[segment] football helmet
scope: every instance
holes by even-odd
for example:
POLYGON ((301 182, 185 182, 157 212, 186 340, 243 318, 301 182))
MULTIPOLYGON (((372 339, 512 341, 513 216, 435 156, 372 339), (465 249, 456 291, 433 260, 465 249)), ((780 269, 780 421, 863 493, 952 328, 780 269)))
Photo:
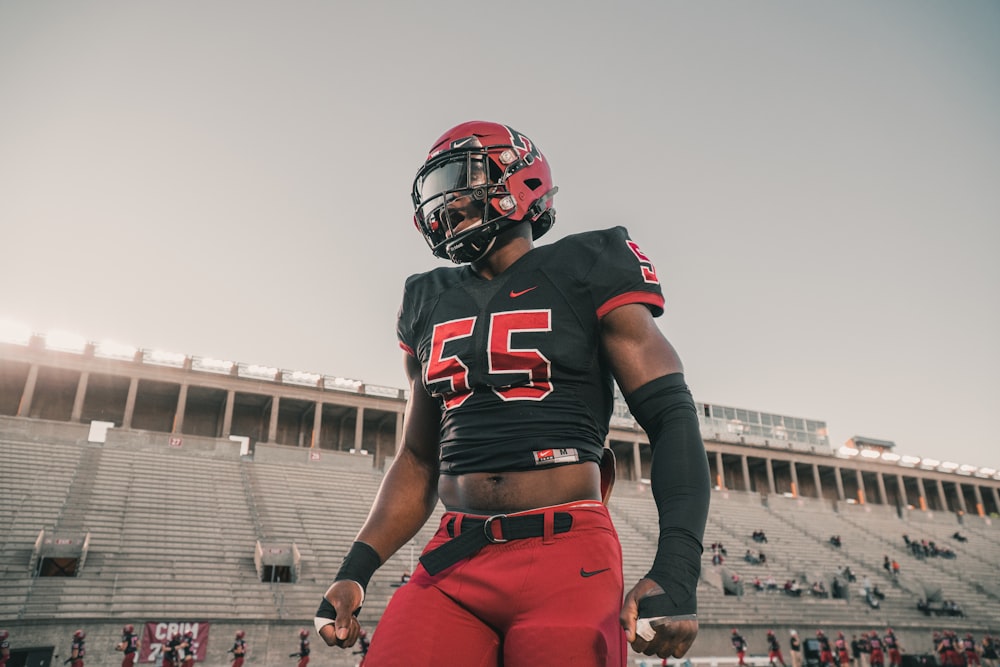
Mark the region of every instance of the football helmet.
POLYGON ((123 633, 133 633, 134 631, 134 626, 131 624, 126 624, 123 628, 123 633))
POLYGON ((73 637, 76 639, 84 639, 86 635, 85 631, 81 630, 83 629, 79 629, 74 632, 73 637))
POLYGON ((0 630, 0 640, 6 640, 9 636, 9 632, 6 630, 0 630))
POLYGON ((549 163, 531 140, 511 127, 494 122, 470 121, 446 131, 432 146, 423 166, 417 171, 412 190, 415 224, 435 256, 461 263, 476 261, 488 253, 498 235, 515 224, 526 221, 531 222, 533 239, 539 239, 556 220, 551 200, 559 188, 553 187, 549 163))
POLYGON ((300 629, 299 634, 300 638, 304 638, 308 637, 309 633, 310 632, 306 629, 300 629))
POLYGON ((238 639, 242 639, 245 635, 245 631, 241 630, 238 630, 234 636, 238 639))

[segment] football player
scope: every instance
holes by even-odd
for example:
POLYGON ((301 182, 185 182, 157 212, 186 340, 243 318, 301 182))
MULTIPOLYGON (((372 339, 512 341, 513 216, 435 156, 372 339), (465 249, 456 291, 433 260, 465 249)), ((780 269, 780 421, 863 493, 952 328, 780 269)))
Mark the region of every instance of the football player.
POLYGON ((410 387, 401 442, 368 517, 317 611, 316 628, 328 645, 353 646, 359 635, 358 613, 372 572, 416 534, 440 500, 447 511, 407 585, 395 592, 373 636, 366 666, 467 666, 469 656, 484 656, 482 665, 625 665, 627 645, 648 656, 683 657, 698 634, 696 592, 710 489, 708 467, 695 408, 678 354, 653 321, 665 304, 656 268, 623 226, 576 234, 547 245, 533 245, 554 223, 553 184, 548 160, 528 137, 506 125, 475 120, 450 129, 434 143, 413 184, 414 223, 435 256, 458 263, 408 278, 396 326, 410 387), (648 573, 625 594, 620 543, 605 505, 613 477, 613 458, 604 446, 612 410, 615 379, 652 446, 651 485, 659 517, 659 545, 648 573))
POLYGON ((138 638, 134 631, 134 626, 131 624, 126 624, 122 630, 122 634, 121 641, 115 646, 115 650, 123 653, 123 659, 120 667, 133 667, 138 647, 138 638))

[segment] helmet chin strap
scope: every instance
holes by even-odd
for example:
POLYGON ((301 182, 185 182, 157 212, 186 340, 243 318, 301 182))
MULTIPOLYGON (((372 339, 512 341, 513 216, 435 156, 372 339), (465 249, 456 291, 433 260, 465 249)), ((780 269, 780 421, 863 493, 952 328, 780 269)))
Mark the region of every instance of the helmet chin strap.
POLYGON ((494 245, 496 240, 496 236, 490 234, 486 229, 484 232, 461 240, 453 244, 446 247, 446 252, 451 260, 455 263, 460 264, 475 262, 485 256, 491 250, 494 245))

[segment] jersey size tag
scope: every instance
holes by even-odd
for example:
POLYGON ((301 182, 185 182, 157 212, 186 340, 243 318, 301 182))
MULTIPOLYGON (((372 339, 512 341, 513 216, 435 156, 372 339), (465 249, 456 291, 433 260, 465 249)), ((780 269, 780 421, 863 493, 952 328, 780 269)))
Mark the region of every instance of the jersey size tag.
POLYGON ((560 448, 554 449, 537 450, 532 452, 536 465, 546 465, 555 463, 572 462, 577 462, 580 460, 577 448, 560 448))

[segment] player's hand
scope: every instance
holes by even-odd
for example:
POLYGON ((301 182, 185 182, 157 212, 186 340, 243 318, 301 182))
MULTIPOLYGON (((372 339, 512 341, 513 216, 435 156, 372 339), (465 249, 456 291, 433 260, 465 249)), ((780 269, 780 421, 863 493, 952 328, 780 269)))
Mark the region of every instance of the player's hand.
POLYGON ((327 619, 321 619, 318 615, 314 622, 321 637, 328 646, 337 646, 343 648, 351 647, 356 643, 361 629, 355 614, 360 608, 363 598, 363 593, 360 585, 356 582, 348 580, 341 580, 331 585, 323 598, 332 606, 335 613, 335 619, 332 623, 327 619))
POLYGON ((665 620, 649 619, 654 634, 648 639, 638 634, 636 628, 639 610, 639 601, 644 598, 663 593, 662 589, 656 582, 644 577, 626 594, 620 616, 620 622, 626 633, 627 640, 635 651, 650 656, 655 655, 661 658, 682 658, 694 643, 699 628, 697 620, 665 620))

